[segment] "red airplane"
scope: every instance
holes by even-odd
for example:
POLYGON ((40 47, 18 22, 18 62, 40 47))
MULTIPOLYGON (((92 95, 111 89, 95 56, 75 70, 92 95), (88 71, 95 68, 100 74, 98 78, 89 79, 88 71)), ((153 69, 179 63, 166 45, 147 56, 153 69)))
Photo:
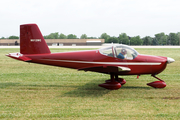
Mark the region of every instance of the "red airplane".
POLYGON ((156 56, 144 55, 139 54, 136 50, 128 46, 124 45, 113 45, 109 47, 98 49, 100 50, 79 51, 71 52, 51 53, 38 27, 36 24, 25 24, 20 26, 20 53, 10 53, 6 56, 26 62, 34 63, 43 64, 62 67, 71 68, 79 70, 90 71, 108 74, 110 74, 110 79, 104 83, 99 85, 99 86, 107 89, 114 90, 118 89, 127 82, 122 78, 118 78, 118 75, 138 75, 149 74, 154 77, 160 81, 156 81, 146 84, 155 88, 163 88, 166 86, 166 82, 155 76, 160 73, 165 69, 167 64, 175 61, 174 59, 167 57, 156 56))

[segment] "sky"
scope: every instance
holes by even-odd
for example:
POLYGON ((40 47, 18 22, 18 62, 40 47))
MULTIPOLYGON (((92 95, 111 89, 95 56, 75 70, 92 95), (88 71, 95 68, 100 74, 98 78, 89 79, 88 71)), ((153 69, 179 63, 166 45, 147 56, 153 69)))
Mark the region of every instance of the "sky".
POLYGON ((155 34, 163 32, 166 34, 173 32, 175 33, 180 32, 180 0, 0 0, 0 37, 8 37, 12 35, 19 36, 19 27, 21 24, 36 23, 39 27, 43 35, 48 35, 51 33, 57 32, 62 33, 66 35, 70 34, 74 34, 78 37, 85 33, 88 37, 100 37, 102 33, 106 33, 111 36, 119 36, 119 34, 124 33, 131 37, 140 35, 138 36, 142 37, 149 36, 154 37, 155 34))

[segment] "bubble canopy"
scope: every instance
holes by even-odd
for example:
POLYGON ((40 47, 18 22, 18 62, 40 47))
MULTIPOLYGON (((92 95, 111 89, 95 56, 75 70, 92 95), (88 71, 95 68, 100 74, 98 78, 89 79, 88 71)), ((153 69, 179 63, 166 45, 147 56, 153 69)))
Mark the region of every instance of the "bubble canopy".
POLYGON ((119 45, 115 45, 108 47, 99 49, 99 52, 104 55, 117 58, 122 59, 126 58, 124 59, 131 60, 137 57, 139 53, 134 49, 126 45, 121 44, 119 45), (124 54, 123 53, 124 58, 120 57, 120 56, 123 52, 124 54))

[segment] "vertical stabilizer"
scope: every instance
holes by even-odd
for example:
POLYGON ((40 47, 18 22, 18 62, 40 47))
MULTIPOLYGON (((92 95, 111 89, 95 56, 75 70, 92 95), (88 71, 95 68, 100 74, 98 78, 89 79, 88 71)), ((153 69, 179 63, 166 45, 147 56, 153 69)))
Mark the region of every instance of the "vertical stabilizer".
POLYGON ((35 24, 23 24, 25 25, 20 25, 20 53, 23 54, 42 54, 51 53, 41 33, 37 25, 35 24))

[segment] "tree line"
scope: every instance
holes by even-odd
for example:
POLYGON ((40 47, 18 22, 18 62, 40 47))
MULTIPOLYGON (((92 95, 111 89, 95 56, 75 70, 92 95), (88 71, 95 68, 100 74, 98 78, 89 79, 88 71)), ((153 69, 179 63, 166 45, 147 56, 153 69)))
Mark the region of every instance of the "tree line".
MULTIPOLYGON (((127 33, 122 33, 118 35, 120 36, 111 36, 106 33, 101 34, 101 36, 97 38, 98 37, 89 37, 85 34, 82 34, 80 38, 73 34, 65 35, 62 33, 55 32, 45 36, 42 36, 46 39, 105 39, 105 43, 117 43, 129 45, 179 45, 180 39, 180 32, 176 33, 169 33, 169 35, 166 35, 164 32, 156 34, 155 35, 154 37, 147 36, 142 38, 139 37, 141 36, 137 36, 131 37, 126 34, 127 33)), ((1 39, 19 39, 19 37, 17 36, 11 36, 7 38, 2 37, 1 39)))
POLYGON ((162 32, 162 33, 155 34, 155 37, 145 36, 147 37, 140 38, 140 36, 136 36, 132 37, 128 36, 127 35, 126 33, 122 33, 117 37, 112 37, 108 35, 105 33, 102 34, 100 38, 105 39, 105 43, 117 43, 131 45, 179 45, 180 37, 180 32, 176 33, 171 33, 168 35, 164 35, 166 34, 162 32))

